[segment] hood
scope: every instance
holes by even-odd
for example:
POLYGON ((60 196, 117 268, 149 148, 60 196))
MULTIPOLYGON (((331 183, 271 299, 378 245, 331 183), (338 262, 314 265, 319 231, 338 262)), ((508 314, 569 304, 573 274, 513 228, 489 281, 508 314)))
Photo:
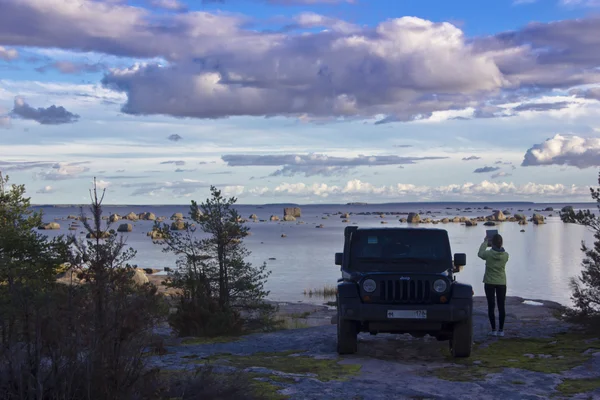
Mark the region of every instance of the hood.
POLYGON ((503 247, 499 248, 495 247, 492 247, 492 251, 493 250, 497 252, 505 252, 505 249, 503 247))

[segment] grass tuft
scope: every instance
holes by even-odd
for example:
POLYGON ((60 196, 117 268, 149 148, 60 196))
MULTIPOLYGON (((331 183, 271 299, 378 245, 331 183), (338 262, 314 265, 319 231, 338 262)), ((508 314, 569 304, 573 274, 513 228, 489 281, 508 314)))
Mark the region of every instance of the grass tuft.
POLYGON ((310 297, 322 297, 327 298, 336 297, 337 293, 337 287, 332 285, 325 285, 321 288, 305 289, 304 291, 304 295, 310 297))

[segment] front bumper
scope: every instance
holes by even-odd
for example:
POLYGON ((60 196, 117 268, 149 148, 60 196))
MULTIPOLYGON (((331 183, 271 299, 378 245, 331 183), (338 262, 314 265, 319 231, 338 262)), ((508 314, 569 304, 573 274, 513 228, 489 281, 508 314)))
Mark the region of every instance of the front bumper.
POLYGON ((408 322, 423 323, 441 323, 462 321, 468 318, 472 315, 472 299, 456 299, 450 303, 444 304, 378 304, 364 303, 358 298, 354 299, 346 298, 341 303, 338 312, 341 319, 363 322, 410 323, 408 322), (388 318, 388 310, 423 310, 427 311, 427 319, 396 319, 388 318))

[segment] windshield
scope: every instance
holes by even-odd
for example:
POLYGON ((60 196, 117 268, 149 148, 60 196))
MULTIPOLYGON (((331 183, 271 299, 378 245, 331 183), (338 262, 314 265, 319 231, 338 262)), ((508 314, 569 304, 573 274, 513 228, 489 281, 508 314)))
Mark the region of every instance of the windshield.
POLYGON ((351 256, 352 262, 360 262, 362 268, 367 265, 372 265, 376 268, 383 270, 395 270, 402 269, 403 264, 416 264, 425 266, 445 264, 451 260, 451 255, 447 233, 441 230, 406 230, 390 230, 356 231, 352 236, 351 256))

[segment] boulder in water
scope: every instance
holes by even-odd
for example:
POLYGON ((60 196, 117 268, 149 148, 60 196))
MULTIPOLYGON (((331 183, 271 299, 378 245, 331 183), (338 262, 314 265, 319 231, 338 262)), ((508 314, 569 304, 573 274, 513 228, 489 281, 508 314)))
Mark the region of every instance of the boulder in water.
POLYGON ((301 216, 301 209, 298 207, 287 207, 283 210, 284 212, 283 213, 284 217, 289 215, 295 218, 300 218, 301 216))
POLYGON ((133 225, 129 223, 125 223, 120 225, 117 230, 119 232, 132 232, 133 228, 133 225))
POLYGON ((421 220, 420 215, 416 213, 409 213, 407 220, 408 223, 419 223, 421 220))

